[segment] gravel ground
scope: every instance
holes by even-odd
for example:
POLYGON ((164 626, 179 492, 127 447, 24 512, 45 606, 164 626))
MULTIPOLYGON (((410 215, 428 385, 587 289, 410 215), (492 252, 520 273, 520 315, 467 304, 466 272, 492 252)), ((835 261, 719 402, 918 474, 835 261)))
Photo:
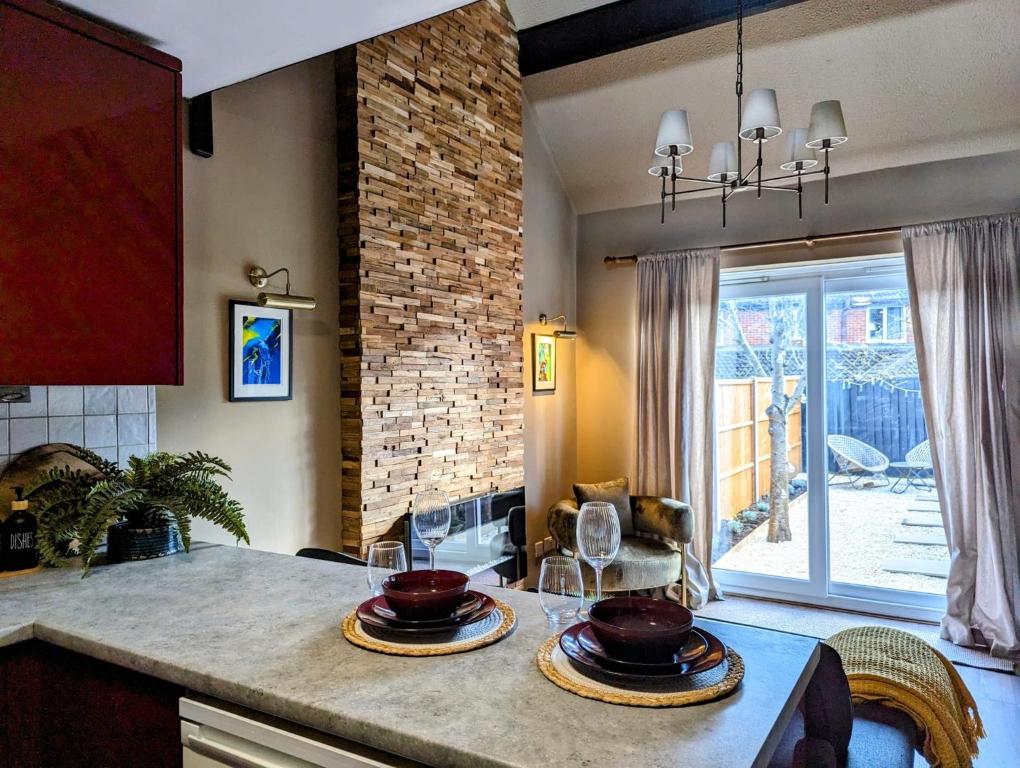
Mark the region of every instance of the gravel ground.
MULTIPOLYGON (((896 495, 883 488, 857 489, 837 486, 829 488, 829 499, 832 581, 938 594, 945 594, 946 579, 913 574, 894 574, 882 570, 882 564, 892 558, 950 560, 946 546, 914 545, 893 542, 896 535, 908 529, 900 523, 910 507, 935 508, 933 503, 916 501, 917 491, 896 495)), ((775 544, 766 542, 767 523, 760 526, 714 563, 713 567, 803 579, 808 579, 807 503, 811 490, 791 503, 790 518, 792 541, 775 544)))

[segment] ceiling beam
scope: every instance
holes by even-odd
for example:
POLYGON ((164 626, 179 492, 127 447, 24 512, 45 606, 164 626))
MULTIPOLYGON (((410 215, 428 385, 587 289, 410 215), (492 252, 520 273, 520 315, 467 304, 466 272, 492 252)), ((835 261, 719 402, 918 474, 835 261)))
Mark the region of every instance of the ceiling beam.
MULTIPOLYGON (((611 3, 518 31, 521 73, 526 76, 642 45, 736 19, 736 0, 620 0, 611 3)), ((798 3, 804 0, 744 0, 744 16, 798 3)))

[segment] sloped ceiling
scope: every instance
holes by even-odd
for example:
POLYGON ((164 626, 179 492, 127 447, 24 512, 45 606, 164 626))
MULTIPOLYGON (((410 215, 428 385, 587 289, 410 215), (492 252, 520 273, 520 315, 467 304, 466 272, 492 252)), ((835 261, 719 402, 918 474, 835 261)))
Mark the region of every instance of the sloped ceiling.
POLYGON ((598 6, 605 5, 616 0, 506 0, 518 30, 528 28, 550 21, 585 11, 598 6))
MULTIPOLYGON (((812 0, 750 17, 745 22, 745 92, 757 87, 776 88, 784 127, 806 127, 812 102, 832 98, 841 99, 851 141, 832 153, 833 176, 1020 148, 1020 49, 1015 32, 1020 26, 1020 4, 1015 0, 812 0)), ((577 210, 586 213, 658 202, 658 182, 646 174, 659 117, 664 109, 684 106, 689 112, 696 151, 685 158, 684 174, 704 177, 713 142, 733 139, 736 130, 735 75, 735 25, 731 22, 526 78, 524 88, 577 210)), ((775 170, 783 159, 782 137, 766 145, 765 168, 775 170)))
POLYGON ((466 4, 468 0, 303 0, 296 2, 281 0, 67 0, 61 4, 70 9, 83 11, 101 22, 107 22, 182 60, 184 96, 191 97, 271 71, 428 18, 466 4))

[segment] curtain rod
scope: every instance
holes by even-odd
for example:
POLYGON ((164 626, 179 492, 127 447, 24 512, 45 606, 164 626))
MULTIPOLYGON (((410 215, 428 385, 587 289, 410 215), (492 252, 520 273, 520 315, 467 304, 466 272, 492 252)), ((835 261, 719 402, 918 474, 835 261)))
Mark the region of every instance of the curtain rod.
MULTIPOLYGON (((775 241, 764 241, 727 246, 720 249, 721 253, 725 253, 734 251, 802 244, 810 247, 820 242, 897 234, 901 232, 901 228, 887 228, 889 229, 866 230, 835 234, 775 241)), ((605 265, 637 263, 638 255, 634 255, 613 257, 608 255, 604 260, 605 265)))

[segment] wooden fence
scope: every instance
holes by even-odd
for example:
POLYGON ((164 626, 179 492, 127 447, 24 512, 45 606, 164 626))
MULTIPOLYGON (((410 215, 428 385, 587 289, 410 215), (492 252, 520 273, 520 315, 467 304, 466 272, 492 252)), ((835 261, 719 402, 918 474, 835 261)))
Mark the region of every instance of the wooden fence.
MULTIPOLYGON (((731 519, 735 514, 751 505, 769 490, 771 439, 768 433, 768 419, 765 412, 771 401, 771 381, 767 378, 717 380, 715 395, 717 442, 718 511, 720 519, 731 519)), ((789 461, 795 469, 791 477, 802 470, 802 409, 799 403, 788 416, 787 436, 789 461)), ((785 392, 793 393, 798 376, 790 376, 785 379, 785 392)))

